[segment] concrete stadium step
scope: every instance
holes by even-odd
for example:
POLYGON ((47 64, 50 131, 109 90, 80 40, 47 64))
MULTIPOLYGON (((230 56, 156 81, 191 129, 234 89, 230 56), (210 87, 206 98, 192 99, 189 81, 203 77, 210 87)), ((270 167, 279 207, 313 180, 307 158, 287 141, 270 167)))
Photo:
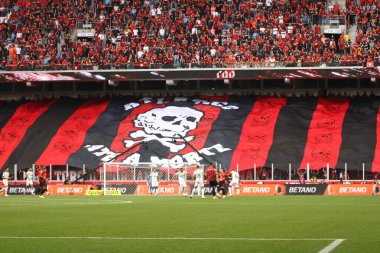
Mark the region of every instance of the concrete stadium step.
MULTIPOLYGON (((346 0, 337 0, 338 4, 339 4, 341 9, 344 10, 346 10, 346 0)), ((333 5, 335 2, 334 0, 333 5)))
POLYGON ((347 28, 347 31, 350 36, 351 41, 352 45, 355 40, 357 35, 357 25, 355 24, 347 28))

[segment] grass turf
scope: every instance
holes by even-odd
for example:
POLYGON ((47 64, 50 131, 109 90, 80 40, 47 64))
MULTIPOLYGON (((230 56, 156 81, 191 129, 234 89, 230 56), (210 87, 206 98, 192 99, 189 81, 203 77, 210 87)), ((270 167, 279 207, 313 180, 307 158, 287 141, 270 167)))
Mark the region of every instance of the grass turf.
POLYGON ((339 238, 347 239, 332 252, 380 252, 378 235, 380 204, 379 198, 375 197, 278 196, 268 197, 236 197, 220 200, 194 198, 172 197, 100 196, 67 197, 49 196, 44 199, 28 196, 13 196, 6 198, 2 196, 0 200, 0 213, 2 229, 0 229, 0 252, 6 253, 11 252, 142 252, 166 253, 173 252, 273 252, 318 252, 334 240, 310 241, 306 240, 284 241, 212 240, 135 240, 130 238, 263 238, 268 239, 279 238, 308 239, 339 238), (103 238, 54 238, 46 239, 38 238, 32 239, 23 237, 101 237, 103 238), (118 237, 112 239, 103 237, 118 237))

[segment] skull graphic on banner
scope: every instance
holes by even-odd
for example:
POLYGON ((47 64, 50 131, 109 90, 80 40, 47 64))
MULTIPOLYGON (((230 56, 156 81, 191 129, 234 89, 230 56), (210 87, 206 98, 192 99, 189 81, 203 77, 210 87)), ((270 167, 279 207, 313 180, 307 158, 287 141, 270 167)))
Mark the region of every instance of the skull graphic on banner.
POLYGON ((193 140, 194 136, 188 136, 189 131, 196 129, 200 120, 205 116, 203 112, 191 108, 172 106, 168 106, 163 108, 156 108, 138 115, 134 121, 134 126, 141 129, 131 133, 130 136, 133 140, 124 140, 125 147, 130 147, 139 142, 148 142, 153 140, 157 140, 164 146, 169 148, 171 152, 177 152, 185 148, 186 144, 176 138, 182 137, 187 141, 193 140))

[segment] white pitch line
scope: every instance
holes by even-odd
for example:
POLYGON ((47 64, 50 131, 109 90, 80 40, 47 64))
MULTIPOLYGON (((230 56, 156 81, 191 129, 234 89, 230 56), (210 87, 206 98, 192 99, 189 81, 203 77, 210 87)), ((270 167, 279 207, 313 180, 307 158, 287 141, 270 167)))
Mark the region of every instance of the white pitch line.
POLYGON ((133 202, 131 201, 115 201, 109 202, 111 201, 106 202, 100 201, 86 201, 84 202, 74 202, 70 203, 66 202, 60 203, 56 202, 50 203, 49 204, 61 206, 59 205, 105 205, 122 204, 130 204, 133 202))
POLYGON ((337 239, 332 242, 332 243, 328 245, 317 253, 327 253, 331 252, 337 247, 344 241, 346 240, 344 239, 337 239))
POLYGON ((166 237, 168 238, 163 237, 159 238, 151 237, 85 237, 65 236, 61 237, 57 236, 48 237, 42 236, 41 237, 35 236, 0 236, 0 239, 77 239, 100 240, 226 240, 249 241, 335 241, 343 240, 344 239, 321 238, 210 238, 212 237, 206 238, 180 237, 166 237))
POLYGON ((0 203, 1 206, 17 206, 34 204, 48 203, 50 205, 56 205, 60 206, 65 205, 104 205, 123 204, 130 204, 133 202, 131 201, 116 200, 110 201, 92 201, 72 202, 58 202, 47 200, 36 200, 34 201, 27 201, 27 203, 8 203, 6 202, 0 203))

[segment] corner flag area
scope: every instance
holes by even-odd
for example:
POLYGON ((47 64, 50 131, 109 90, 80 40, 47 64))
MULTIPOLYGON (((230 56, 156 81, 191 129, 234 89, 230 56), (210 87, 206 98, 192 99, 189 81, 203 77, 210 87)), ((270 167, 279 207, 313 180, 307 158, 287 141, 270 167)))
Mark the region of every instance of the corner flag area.
POLYGON ((99 252, 152 252, 156 253, 185 252, 193 253, 198 252, 206 253, 210 252, 322 252, 378 252, 378 215, 380 211, 380 202, 374 197, 279 196, 257 197, 233 197, 214 201, 211 197, 206 198, 164 197, 87 196, 81 197, 48 196, 44 199, 30 196, 12 196, 8 198, 0 198, 0 211, 2 227, 0 231, 0 244, 1 252, 99 252))

